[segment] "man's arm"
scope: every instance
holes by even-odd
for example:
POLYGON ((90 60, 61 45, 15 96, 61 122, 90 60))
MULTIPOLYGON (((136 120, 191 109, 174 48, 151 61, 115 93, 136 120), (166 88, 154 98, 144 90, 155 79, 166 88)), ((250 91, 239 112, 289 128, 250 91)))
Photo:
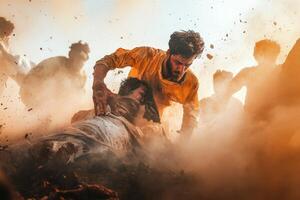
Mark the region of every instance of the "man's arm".
POLYGON ((245 68, 241 70, 237 75, 233 77, 232 81, 230 83, 229 87, 228 96, 230 97, 237 92, 244 86, 248 83, 247 82, 249 76, 251 72, 251 68, 245 68))
POLYGON ((96 115, 103 115, 106 113, 107 101, 113 94, 106 86, 104 82, 104 78, 105 78, 109 70, 112 70, 116 68, 123 68, 127 66, 134 66, 137 61, 142 57, 144 51, 142 46, 131 50, 128 50, 120 48, 113 53, 104 57, 96 62, 96 64, 94 67, 94 72, 93 77, 94 75, 93 88, 93 97, 95 112, 96 115))
POLYGON ((17 64, 15 60, 15 57, 8 52, 3 45, 3 44, 0 43, 0 52, 1 58, 6 60, 7 62, 17 64))
POLYGON ((180 132, 181 135, 182 133, 182 137, 187 138, 191 136, 193 132, 196 127, 198 122, 198 118, 199 114, 198 109, 195 108, 194 105, 190 104, 184 104, 183 107, 183 117, 182 124, 180 132))
POLYGON ((94 75, 94 79, 92 88, 93 90, 93 98, 95 114, 96 116, 103 115, 107 113, 107 103, 109 96, 113 95, 112 94, 112 93, 106 86, 104 82, 104 78, 106 77, 107 73, 110 70, 104 65, 97 65, 95 66, 94 75))
POLYGON ((181 128, 180 133, 183 138, 187 138, 191 136, 198 123, 199 109, 198 91, 199 85, 197 81, 194 87, 192 91, 191 91, 186 103, 184 104, 183 105, 183 115, 182 124, 181 128))
POLYGON ((113 53, 109 55, 104 56, 103 58, 97 61, 94 67, 94 82, 93 86, 98 84, 96 83, 104 83, 104 79, 106 76, 108 71, 117 68, 121 68, 134 65, 136 56, 134 55, 137 51, 138 47, 132 50, 128 50, 121 48, 119 48, 113 53))
POLYGON ((99 84, 105 83, 104 82, 104 78, 105 78, 107 74, 110 69, 110 68, 105 65, 101 64, 97 64, 97 62, 94 68, 94 69, 93 78, 94 76, 93 85, 93 89, 99 84))
POLYGON ((15 56, 8 52, 6 48, 0 42, 0 59, 4 60, 5 61, 5 65, 7 65, 7 69, 6 73, 12 78, 20 85, 23 81, 28 72, 30 71, 32 67, 30 62, 29 62, 24 58, 21 56, 15 56))

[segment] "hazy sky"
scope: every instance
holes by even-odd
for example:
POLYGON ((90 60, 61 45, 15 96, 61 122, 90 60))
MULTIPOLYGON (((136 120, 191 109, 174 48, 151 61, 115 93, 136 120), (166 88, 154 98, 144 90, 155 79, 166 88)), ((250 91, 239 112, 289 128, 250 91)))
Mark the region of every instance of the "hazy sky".
MULTIPOLYGON (((67 55, 68 49, 71 43, 80 40, 87 41, 91 49, 90 58, 85 67, 90 78, 87 87, 89 88, 91 81, 94 62, 119 47, 130 48, 137 46, 150 46, 167 50, 167 45, 170 34, 174 31, 192 29, 199 32, 203 37, 206 43, 205 53, 191 67, 200 79, 200 97, 209 96, 212 92, 211 76, 216 69, 225 69, 236 73, 243 67, 255 64, 252 57, 253 45, 258 39, 270 38, 275 40, 282 45, 282 51, 279 63, 283 60, 288 50, 300 35, 299 23, 300 15, 297 9, 300 5, 299 1, 295 0, 276 1, 268 0, 244 0, 243 2, 231 0, 187 0, 181 1, 161 0, 26 0, 0 0, 0 15, 7 18, 15 23, 15 35, 11 40, 11 50, 16 54, 26 55, 26 57, 37 63, 48 57, 59 55, 67 55), (211 61, 206 57, 207 52, 215 57, 211 61), (210 44, 214 44, 214 49, 210 49, 210 44)), ((117 86, 125 74, 115 75, 111 73, 106 82, 111 86, 117 86)))

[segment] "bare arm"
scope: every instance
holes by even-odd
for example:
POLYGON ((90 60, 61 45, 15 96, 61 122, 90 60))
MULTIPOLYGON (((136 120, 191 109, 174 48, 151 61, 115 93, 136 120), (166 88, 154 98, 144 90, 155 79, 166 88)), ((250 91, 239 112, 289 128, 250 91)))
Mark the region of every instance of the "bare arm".
POLYGON ((93 99, 94 103, 95 115, 97 116, 106 114, 107 110, 107 103, 109 96, 111 96, 113 94, 106 86, 104 82, 104 78, 105 78, 109 70, 105 65, 99 65, 99 64, 95 66, 93 86, 93 99))
POLYGON ((189 138, 192 134, 197 125, 198 121, 198 117, 199 113, 198 109, 195 108, 194 105, 190 104, 186 104, 184 105, 183 106, 183 115, 182 124, 180 132, 182 137, 185 138, 189 138))
POLYGON ((93 78, 94 76, 93 84, 93 88, 97 86, 99 84, 104 83, 104 78, 105 78, 107 74, 110 69, 105 65, 101 64, 96 64, 94 68, 93 78))
POLYGON ((117 68, 123 68, 127 66, 133 66, 137 61, 143 59, 143 58, 147 52, 147 48, 143 47, 138 47, 131 50, 127 50, 122 48, 117 49, 114 53, 105 56, 101 59, 97 61, 94 67, 94 79, 93 86, 95 86, 99 83, 104 83, 104 79, 106 76, 108 71, 117 68))
POLYGON ((10 63, 13 63, 17 65, 16 60, 15 62, 15 57, 8 52, 7 51, 1 43, 0 44, 0 50, 2 59, 4 59, 10 63))
POLYGON ((229 97, 233 95, 234 93, 238 92, 241 88, 247 84, 247 81, 251 72, 251 68, 244 68, 233 78, 229 86, 228 95, 229 97))
POLYGON ((190 91, 190 95, 188 98, 186 103, 184 104, 183 105, 183 116, 181 129, 180 131, 182 138, 189 138, 192 134, 197 125, 198 121, 199 109, 198 90, 199 85, 197 81, 192 91, 190 91))
POLYGON ((113 53, 109 55, 104 56, 103 58, 97 61, 95 66, 94 67, 94 72, 93 77, 94 75, 93 86, 93 97, 95 112, 96 115, 104 115, 107 111, 107 102, 110 97, 114 95, 106 86, 104 82, 104 78, 105 78, 109 70, 112 70, 116 68, 122 68, 128 66, 133 66, 141 53, 143 49, 144 48, 136 48, 132 50, 128 50, 120 48, 113 53))

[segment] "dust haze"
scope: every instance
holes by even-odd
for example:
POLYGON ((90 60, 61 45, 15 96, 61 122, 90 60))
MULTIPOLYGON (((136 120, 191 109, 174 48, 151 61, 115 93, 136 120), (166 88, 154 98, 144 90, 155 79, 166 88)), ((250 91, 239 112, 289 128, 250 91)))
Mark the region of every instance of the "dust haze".
MULTIPOLYGON (((180 107, 176 105, 168 109, 162 120, 166 129, 170 131, 167 135, 172 143, 172 151, 161 148, 159 141, 149 146, 150 165, 155 168, 177 171, 182 171, 196 180, 189 186, 190 198, 215 199, 299 199, 300 176, 298 172, 300 165, 299 153, 300 149, 300 112, 299 83, 300 55, 296 53, 288 54, 300 36, 300 26, 298 22, 300 14, 297 9, 300 5, 296 0, 287 1, 265 1, 260 4, 255 5, 246 12, 241 14, 241 20, 248 23, 239 23, 240 19, 236 18, 237 24, 233 26, 233 33, 229 35, 229 39, 222 44, 222 39, 218 38, 214 42, 221 45, 213 50, 206 46, 206 51, 211 52, 215 56, 211 61, 206 58, 205 54, 195 63, 201 67, 194 67, 200 83, 200 99, 211 94, 212 83, 211 78, 213 72, 217 69, 225 69, 236 73, 249 64, 254 64, 252 52, 256 41, 267 38, 277 41, 281 47, 281 52, 277 64, 282 64, 280 72, 272 81, 262 83, 270 86, 269 93, 262 98, 258 97, 258 104, 270 104, 269 109, 259 111, 268 114, 268 118, 253 120, 243 112, 238 114, 229 112, 219 114, 216 122, 209 126, 201 125, 195 131, 191 140, 184 144, 179 144, 177 140, 178 136, 176 132, 180 127, 179 123, 182 111, 180 107), (201 66, 204 62, 205 68, 201 66)), ((63 95, 43 100, 47 106, 36 108, 29 108, 23 105, 19 96, 19 87, 13 80, 9 80, 0 100, 1 143, 6 144, 17 138, 22 138, 27 134, 45 134, 70 124, 70 120, 73 114, 79 110, 93 108, 90 85, 93 65, 100 53, 92 51, 107 45, 99 46, 92 44, 90 60, 86 63, 87 74, 86 93, 73 89, 62 91, 63 95)), ((69 7, 70 1, 58 1, 48 2, 32 0, 30 4, 34 8, 42 5, 54 18, 65 19, 56 25, 68 32, 79 27, 71 20, 70 15, 87 14, 81 0, 69 7), (68 28, 64 24, 71 24, 68 28), (67 6, 68 13, 64 12, 67 6)), ((13 18, 9 16, 5 16, 15 23, 17 32, 12 50, 18 52, 18 41, 22 47, 33 42, 26 30, 24 19, 20 19, 20 13, 13 18)), ((119 2, 115 12, 121 12, 121 16, 126 19, 126 9, 135 3, 149 5, 149 2, 136 2, 131 0, 129 5, 119 2)), ((16 1, 2 0, 1 4, 11 4, 11 14, 29 3, 27 1, 16 1)), ((117 89, 118 81, 127 76, 122 71, 121 75, 113 75, 105 81, 110 88, 117 89)), ((56 92, 57 81, 64 85, 72 84, 66 80, 52 78, 47 84, 49 88, 48 92, 56 92)), ((48 52, 47 55, 56 56, 68 51, 68 46, 58 52, 48 52)), ((209 35, 214 29, 210 27, 200 27, 199 32, 203 29, 209 29, 205 34, 209 35)), ((109 24, 99 28, 109 34, 109 24)), ((121 34, 123 30, 119 30, 115 24, 113 30, 121 34)), ((65 43, 71 44, 68 38, 62 38, 65 43)), ((80 23, 87 23, 87 18, 83 18, 80 23)), ((26 52, 31 56, 38 51, 26 52)), ((167 191, 164 195, 166 199, 170 196, 167 191)), ((106 43, 105 38, 98 43, 106 43)), ((29 17, 30 23, 35 24, 33 20, 29 17)), ((37 63, 47 57, 34 61, 37 63)), ((96 38, 89 38, 89 42, 96 38)), ((139 8, 136 4, 133 8, 139 8)))

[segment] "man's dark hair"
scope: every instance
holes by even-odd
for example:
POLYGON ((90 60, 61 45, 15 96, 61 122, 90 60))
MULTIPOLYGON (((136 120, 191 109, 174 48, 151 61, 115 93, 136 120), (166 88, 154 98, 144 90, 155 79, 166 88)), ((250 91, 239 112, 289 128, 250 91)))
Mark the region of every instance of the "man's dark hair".
POLYGON ((8 20, 5 19, 7 18, 1 17, 0 18, 0 38, 4 38, 3 37, 11 35, 12 31, 13 33, 14 28, 14 24, 8 20))
POLYGON ((202 38, 198 32, 195 32, 191 30, 187 30, 189 31, 177 31, 170 35, 169 46, 170 54, 173 55, 178 55, 178 54, 186 58, 189 58, 195 55, 199 55, 203 52, 204 48, 204 42, 202 38))
POLYGON ((122 96, 126 96, 130 94, 136 89, 142 86, 143 87, 145 88, 145 92, 143 97, 140 103, 143 105, 145 105, 145 112, 143 117, 148 120, 151 120, 155 122, 160 122, 160 119, 157 107, 154 100, 153 93, 151 88, 145 81, 137 79, 138 78, 127 78, 126 80, 122 81, 118 94, 118 95, 122 96))

